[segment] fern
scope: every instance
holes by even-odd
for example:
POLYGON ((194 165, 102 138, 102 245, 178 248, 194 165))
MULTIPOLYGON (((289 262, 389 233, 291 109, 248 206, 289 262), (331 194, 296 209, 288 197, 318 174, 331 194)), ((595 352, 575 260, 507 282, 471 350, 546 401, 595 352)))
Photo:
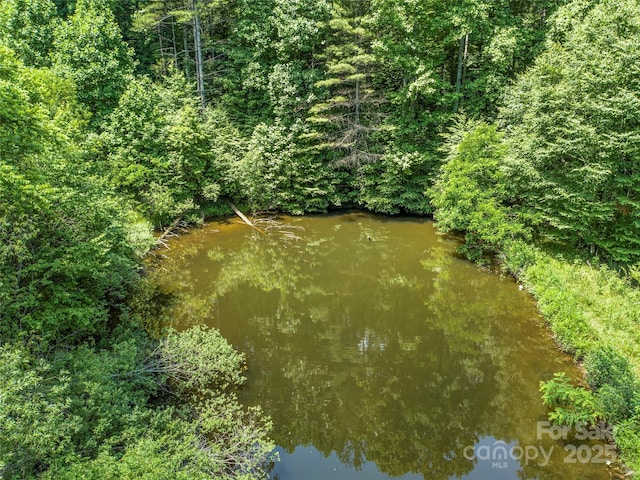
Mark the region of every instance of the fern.
POLYGON ((548 417, 551 422, 558 425, 566 425, 571 427, 596 424, 602 417, 601 408, 598 401, 591 391, 587 389, 574 386, 567 376, 564 372, 554 373, 554 378, 546 382, 541 382, 540 387, 543 403, 552 409, 549 413, 548 417))

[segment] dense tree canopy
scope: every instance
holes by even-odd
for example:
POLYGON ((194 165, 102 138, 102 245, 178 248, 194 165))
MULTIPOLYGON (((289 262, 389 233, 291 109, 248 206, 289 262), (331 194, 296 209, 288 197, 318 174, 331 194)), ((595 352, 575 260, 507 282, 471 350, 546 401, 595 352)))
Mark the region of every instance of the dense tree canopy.
POLYGON ((108 113, 115 107, 120 96, 124 90, 133 66, 130 49, 123 40, 114 16, 107 3, 101 0, 79 0, 75 6, 75 13, 65 22, 60 24, 55 32, 53 62, 54 68, 63 77, 72 79, 78 88, 78 99, 100 118, 108 113))
POLYGON ((3 44, 10 47, 17 52, 26 64, 36 66, 41 66, 49 64, 55 25, 58 23, 59 19, 56 14, 56 5, 49 0, 12 0, 1 3, 0 8, 0 38, 3 44))
POLYGON ((640 257, 639 177, 640 159, 640 118, 639 59, 640 26, 637 1, 603 1, 575 15, 576 5, 571 5, 558 13, 545 51, 536 61, 534 67, 521 77, 506 102, 502 121, 507 132, 510 151, 508 166, 509 180, 519 201, 541 231, 553 238, 575 242, 607 257, 622 262, 636 262, 640 257))
MULTIPOLYGON (((640 5, 637 0, 447 1, 341 0, 5 0, 0 3, 0 431, 0 475, 9 478, 72 478, 131 477, 163 478, 258 477, 268 449, 268 419, 240 407, 232 390, 188 408, 167 406, 193 386, 186 378, 171 378, 159 357, 179 363, 208 345, 230 362, 216 370, 194 374, 230 378, 238 387, 241 362, 214 331, 170 335, 177 344, 150 338, 140 326, 153 324, 153 310, 146 307, 141 260, 155 242, 151 229, 228 213, 228 201, 252 211, 273 210, 298 214, 356 207, 388 214, 433 214, 442 229, 466 233, 465 254, 476 259, 528 242, 602 261, 635 274, 640 256, 640 5), (256 453, 243 462, 231 462, 233 446, 256 453)), ((615 417, 632 425, 637 419, 618 405, 615 417)), ((640 428, 631 427, 625 444, 632 445, 640 428)), ((197 385, 198 398, 205 399, 211 386, 197 385)))

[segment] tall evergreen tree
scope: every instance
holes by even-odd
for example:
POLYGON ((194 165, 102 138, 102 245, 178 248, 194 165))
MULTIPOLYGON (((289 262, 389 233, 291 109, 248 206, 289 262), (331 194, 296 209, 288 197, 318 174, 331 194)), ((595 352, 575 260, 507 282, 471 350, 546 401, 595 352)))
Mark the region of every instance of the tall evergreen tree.
POLYGON ((364 1, 350 1, 334 2, 332 17, 329 23, 331 33, 330 40, 324 50, 318 57, 325 64, 326 78, 317 82, 316 87, 327 89, 327 97, 310 109, 309 121, 319 126, 311 136, 320 140, 319 147, 323 149, 331 149, 336 152, 333 159, 336 163, 357 166, 375 161, 382 155, 370 139, 372 133, 378 130, 381 124, 381 115, 378 106, 386 101, 373 87, 371 77, 377 60, 372 52, 371 44, 373 36, 368 27, 370 16, 370 4, 364 1))

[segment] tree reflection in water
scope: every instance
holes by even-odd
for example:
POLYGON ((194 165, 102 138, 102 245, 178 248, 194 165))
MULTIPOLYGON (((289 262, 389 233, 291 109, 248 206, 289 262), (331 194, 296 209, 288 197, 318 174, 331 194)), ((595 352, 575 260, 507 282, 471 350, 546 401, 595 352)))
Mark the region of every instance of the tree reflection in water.
MULTIPOLYGON (((387 478, 413 473, 431 479, 478 477, 487 466, 463 456, 464 449, 492 437, 511 445, 555 446, 556 453, 548 466, 512 464, 504 478, 608 478, 604 465, 566 465, 562 444, 537 439, 536 422, 546 418, 538 390, 539 382, 558 370, 576 374, 569 361, 557 351, 537 315, 533 301, 509 279, 466 262, 455 255, 457 240, 437 234, 430 222, 413 219, 390 219, 358 214, 283 219, 303 228, 301 241, 255 235, 247 226, 234 223, 211 224, 171 243, 171 250, 152 275, 153 282, 176 299, 163 313, 163 322, 181 329, 202 322, 218 328, 238 349, 248 354, 249 380, 241 396, 246 404, 261 404, 274 421, 274 438, 285 452, 293 453, 298 446, 313 446, 325 456, 329 466, 332 455, 355 472, 372 462, 387 478)), ((486 478, 498 478, 490 467, 486 478)))

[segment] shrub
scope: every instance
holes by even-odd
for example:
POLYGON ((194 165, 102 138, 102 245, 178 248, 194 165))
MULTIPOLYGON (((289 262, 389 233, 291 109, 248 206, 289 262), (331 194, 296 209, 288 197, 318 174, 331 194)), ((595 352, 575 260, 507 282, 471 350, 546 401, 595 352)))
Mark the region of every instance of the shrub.
POLYGON ((497 253, 507 241, 527 235, 525 227, 507 205, 508 195, 506 187, 506 178, 501 168, 502 162, 506 153, 506 148, 502 141, 503 136, 494 125, 460 121, 450 134, 451 140, 462 138, 458 144, 448 145, 448 156, 434 185, 427 193, 431 197, 435 212, 434 217, 442 231, 465 231, 467 244, 462 250, 467 257, 478 260, 484 252, 497 253))
POLYGON ((585 360, 585 367, 587 371, 587 380, 595 391, 602 404, 604 413, 607 420, 613 423, 617 423, 632 417, 640 402, 640 386, 631 368, 629 361, 610 347, 604 347, 596 350, 587 356, 585 360))
POLYGON ((560 425, 567 425, 573 427, 583 425, 590 425, 594 424, 602 417, 601 410, 599 403, 590 390, 574 386, 564 372, 554 373, 554 378, 546 382, 541 382, 540 387, 544 404, 552 409, 549 415, 549 420, 554 423, 560 425))

